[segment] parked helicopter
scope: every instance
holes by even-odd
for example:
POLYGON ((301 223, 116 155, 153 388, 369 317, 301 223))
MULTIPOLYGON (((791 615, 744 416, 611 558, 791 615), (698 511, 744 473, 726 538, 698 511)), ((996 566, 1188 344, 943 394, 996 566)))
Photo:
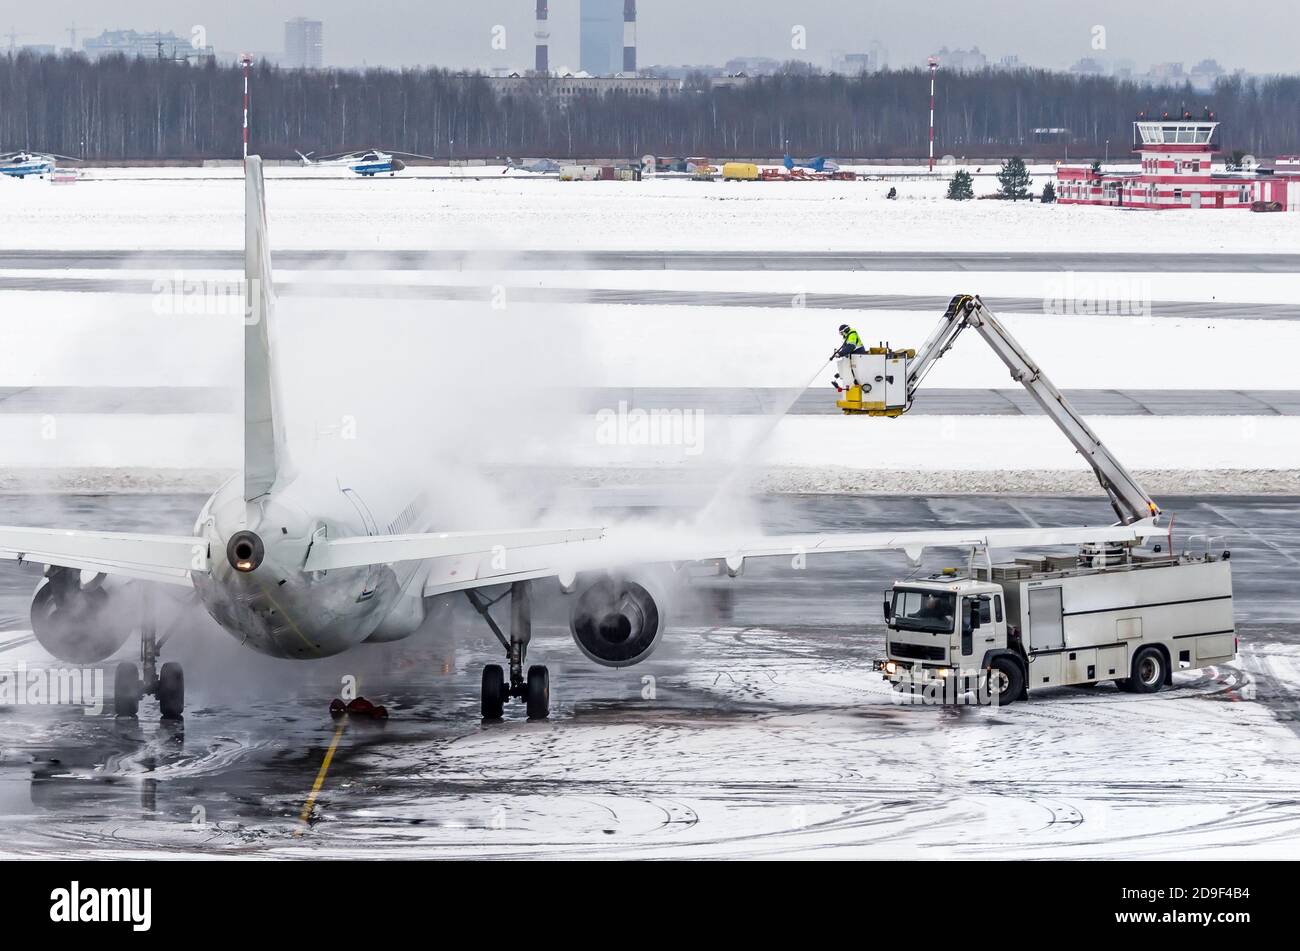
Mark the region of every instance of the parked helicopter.
POLYGON ((0 174, 21 179, 31 175, 44 178, 55 171, 57 160, 81 161, 73 157, 31 152, 27 150, 0 154, 0 174))
POLYGON ((407 167, 398 156, 433 160, 430 156, 404 152, 387 152, 376 149, 369 149, 362 151, 312 158, 313 152, 306 153, 296 152, 305 165, 335 165, 348 167, 354 173, 363 177, 372 177, 379 174, 393 175, 407 167))

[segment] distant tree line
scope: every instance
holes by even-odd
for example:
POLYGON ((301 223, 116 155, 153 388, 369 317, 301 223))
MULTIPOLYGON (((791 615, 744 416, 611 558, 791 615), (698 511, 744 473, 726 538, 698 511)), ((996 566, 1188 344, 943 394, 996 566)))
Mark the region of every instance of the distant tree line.
MULTIPOLYGON (((778 74, 729 89, 692 76, 682 92, 649 96, 617 92, 564 99, 550 95, 543 79, 499 95, 486 78, 438 69, 301 70, 261 65, 253 67, 252 148, 270 158, 292 158, 295 149, 323 153, 384 146, 444 158, 519 156, 574 157, 664 155, 765 158, 782 154, 883 158, 920 157, 928 148, 928 72, 896 70, 857 76, 829 75, 793 64, 778 74)), ((101 160, 232 158, 240 154, 243 80, 238 66, 110 56, 93 62, 80 55, 42 56, 21 53, 0 55, 0 151, 27 148, 101 160)), ((1221 146, 1262 157, 1300 152, 1300 77, 1227 78, 1206 96, 1186 85, 1155 87, 1111 79, 1032 70, 953 74, 939 71, 936 152, 971 158, 1009 154, 1061 158, 1067 145, 1036 140, 1035 128, 1069 128, 1071 157, 1126 153, 1135 113, 1211 109, 1223 120, 1221 146)))

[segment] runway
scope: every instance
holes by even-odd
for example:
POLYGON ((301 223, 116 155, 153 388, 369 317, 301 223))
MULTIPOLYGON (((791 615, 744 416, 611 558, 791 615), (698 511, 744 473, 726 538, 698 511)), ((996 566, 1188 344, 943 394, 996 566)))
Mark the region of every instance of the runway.
MULTIPOLYGON (((1031 271, 1036 272, 1293 273, 1300 269, 1300 253, 967 252, 887 251, 870 252, 799 250, 772 251, 538 250, 478 249, 456 250, 329 249, 317 250, 272 249, 276 268, 303 268, 413 270, 697 270, 720 271, 1031 271)), ((141 250, 78 250, 0 249, 0 269, 199 268, 242 269, 242 252, 187 249, 141 250)))
MULTIPOLYGON (((117 720, 64 707, 8 706, 0 711, 0 852, 17 856, 125 857, 203 855, 426 857, 847 857, 984 859, 1022 857, 1286 857, 1300 845, 1300 610, 1292 584, 1300 559, 1297 499, 1165 499, 1183 534, 1230 535, 1241 654, 1233 666, 1176 675, 1175 687, 1148 697, 1063 687, 1002 710, 900 706, 869 665, 882 648, 880 590, 909 570, 898 555, 827 556, 796 572, 781 559, 756 564, 741 578, 700 580, 674 602, 665 643, 649 662, 620 672, 589 665, 571 645, 560 603, 544 602, 529 659, 552 667, 554 716, 546 723, 527 723, 514 710, 499 724, 476 720, 478 670, 500 650, 482 628, 461 614, 439 631, 319 663, 273 662, 247 652, 202 619, 166 649, 185 663, 190 705, 183 725, 117 720), (386 725, 332 722, 324 708, 345 672, 393 713, 386 725), (337 748, 307 823, 298 817, 330 744, 337 748)), ((1110 515, 1101 499, 837 497, 763 498, 760 517, 767 531, 1096 523, 1110 515)), ((0 496, 0 521, 187 532, 201 499, 195 496, 67 498, 59 510, 33 514, 31 497, 0 496)), ((40 663, 41 652, 23 638, 27 600, 39 570, 4 564, 0 575, 0 667, 40 663)), ((926 570, 965 560, 961 552, 933 552, 926 570)))
MULTIPOLYGON (((803 392, 790 406, 791 390, 772 387, 598 387, 561 391, 544 397, 550 405, 569 406, 576 413, 593 413, 625 407, 647 411, 688 411, 714 415, 766 415, 784 410, 789 416, 838 415, 834 392, 828 388, 803 392)), ((237 412, 237 391, 218 387, 0 387, 0 414, 128 414, 161 415, 237 412)), ((1063 394, 1084 415, 1095 416, 1300 416, 1300 390, 1102 390, 1066 389, 1063 394)), ((1042 410, 1023 389, 921 389, 910 412, 917 415, 971 415, 1025 416, 1042 415, 1042 410)))

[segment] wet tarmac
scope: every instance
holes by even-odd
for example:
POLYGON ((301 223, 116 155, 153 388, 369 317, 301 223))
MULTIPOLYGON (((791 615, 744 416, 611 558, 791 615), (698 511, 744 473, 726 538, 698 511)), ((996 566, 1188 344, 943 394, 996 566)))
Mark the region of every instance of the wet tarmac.
MULTIPOLYGON (((527 722, 517 708, 496 724, 477 719, 479 671, 500 649, 467 611, 412 639, 310 664, 273 661, 248 652, 200 616, 165 648, 165 656, 184 662, 189 699, 183 722, 162 723, 149 703, 132 721, 61 706, 13 705, 0 709, 0 852, 11 855, 142 856, 146 855, 699 857, 1291 856, 1300 842, 1300 608, 1300 499, 1219 498, 1161 500, 1177 517, 1178 533, 1223 535, 1232 551, 1241 654, 1233 665, 1176 675, 1175 687, 1150 696, 1120 695, 1109 685, 1035 692, 1030 702, 1001 709, 902 706, 869 667, 882 648, 880 589, 910 571, 896 555, 826 556, 798 572, 781 559, 749 565, 742 579, 698 579, 669 606, 671 628, 651 661, 622 671, 593 666, 572 646, 558 597, 541 605, 530 660, 551 666, 554 714, 547 722, 527 722), (392 714, 386 723, 330 720, 325 707, 346 674, 392 714)), ((759 508, 766 531, 1097 523, 1110 514, 1101 499, 816 497, 764 498, 759 508)), ((176 532, 189 530, 198 496, 0 497, 0 522, 176 532)), ((49 663, 27 633, 26 606, 40 570, 0 564, 0 668, 49 663)), ((932 552, 925 570, 965 561, 963 552, 932 552)))

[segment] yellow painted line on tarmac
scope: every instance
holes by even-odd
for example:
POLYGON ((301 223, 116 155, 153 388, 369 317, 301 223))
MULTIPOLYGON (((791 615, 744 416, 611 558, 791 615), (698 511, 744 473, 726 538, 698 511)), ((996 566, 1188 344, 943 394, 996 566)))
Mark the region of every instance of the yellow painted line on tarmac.
MULTIPOLYGON (((343 732, 347 724, 346 716, 337 727, 317 774, 311 791, 303 806, 300 816, 300 820, 304 827, 308 826, 310 816, 319 793, 322 788, 343 732)), ((294 833, 299 837, 305 829, 300 828, 294 833)))

